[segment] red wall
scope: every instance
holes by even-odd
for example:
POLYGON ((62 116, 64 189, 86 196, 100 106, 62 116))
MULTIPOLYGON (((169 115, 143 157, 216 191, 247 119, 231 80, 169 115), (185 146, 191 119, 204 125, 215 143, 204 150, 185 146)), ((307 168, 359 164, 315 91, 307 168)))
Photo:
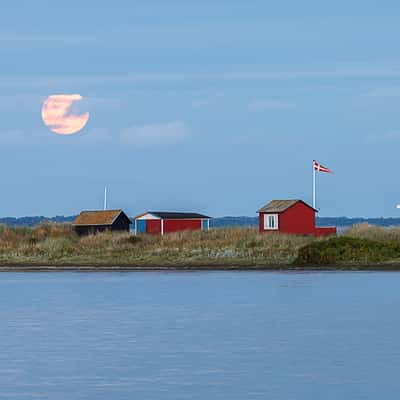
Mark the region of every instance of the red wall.
POLYGON ((301 202, 298 202, 284 212, 280 214, 279 219, 279 231, 286 233, 303 234, 313 234, 315 229, 315 211, 301 202))
POLYGON ((259 231, 260 233, 264 233, 264 219, 265 213, 259 213, 259 231))
POLYGON ((161 220, 157 220, 155 219, 153 220, 146 220, 146 233, 151 234, 161 234, 161 220))
POLYGON ((279 214, 279 231, 270 230, 264 231, 264 217, 265 213, 260 213, 259 222, 259 229, 261 233, 278 233, 276 232, 291 234, 322 236, 336 235, 336 228, 332 227, 320 228, 315 226, 315 211, 301 202, 299 202, 294 205, 282 213, 279 214))
MULTIPOLYGON (((170 220, 164 220, 164 233, 169 233, 187 230, 201 230, 202 226, 202 221, 199 219, 180 219, 182 220, 176 219, 170 220)), ((161 220, 146 220, 146 233, 151 234, 161 234, 161 220)))
POLYGON ((337 230, 336 227, 319 227, 315 228, 315 236, 328 236, 335 235, 337 234, 337 230))
POLYGON ((187 230, 201 230, 201 220, 197 219, 192 220, 190 219, 186 219, 178 220, 180 219, 175 219, 173 220, 164 220, 164 233, 168 233, 187 230))

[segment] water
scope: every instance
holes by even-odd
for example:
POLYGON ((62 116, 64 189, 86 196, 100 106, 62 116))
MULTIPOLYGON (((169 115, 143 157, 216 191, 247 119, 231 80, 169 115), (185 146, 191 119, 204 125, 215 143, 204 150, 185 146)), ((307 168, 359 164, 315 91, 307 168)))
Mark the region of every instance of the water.
POLYGON ((400 273, 332 273, 208 272, 197 273, 1 273, 0 281, 0 399, 97 399, 286 399, 396 399, 400 390, 398 372, 400 368, 400 273))

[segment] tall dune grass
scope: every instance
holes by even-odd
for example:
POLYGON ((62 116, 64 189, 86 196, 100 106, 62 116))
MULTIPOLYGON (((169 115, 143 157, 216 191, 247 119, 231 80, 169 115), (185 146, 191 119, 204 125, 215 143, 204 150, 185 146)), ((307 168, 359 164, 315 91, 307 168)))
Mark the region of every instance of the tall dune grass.
POLYGON ((192 232, 188 231, 169 234, 162 236, 144 235, 136 237, 125 233, 113 233, 107 232, 80 237, 75 234, 70 225, 52 224, 43 224, 33 228, 18 228, 0 227, 0 263, 45 263, 76 264, 155 265, 177 265, 181 266, 190 265, 257 265, 290 263, 296 256, 298 249, 314 239, 304 237, 280 235, 260 235, 256 229, 248 228, 235 228, 217 229, 206 232, 192 232))
MULTIPOLYGON (((314 238, 310 237, 276 234, 259 234, 255 228, 232 228, 214 229, 208 232, 188 231, 157 236, 149 235, 133 236, 126 233, 113 233, 107 232, 80 237, 77 236, 70 225, 48 223, 32 228, 12 228, 0 225, 0 264, 113 265, 162 266, 192 267, 197 266, 244 266, 289 265, 297 259, 299 254, 307 255, 311 251, 316 260, 321 259, 334 250, 338 254, 351 254, 354 261, 362 253, 367 255, 363 258, 374 260, 374 253, 384 251, 385 260, 396 254, 397 245, 390 245, 390 253, 370 242, 379 242, 400 244, 400 228, 384 228, 363 224, 355 226, 345 232, 343 236, 350 239, 358 239, 365 242, 357 242, 358 247, 354 251, 354 243, 338 239, 314 238)), ((346 260, 336 256, 331 259, 346 260)))
POLYGON ((353 225, 352 227, 345 231, 343 235, 346 236, 356 238, 361 238, 379 241, 387 241, 400 242, 400 227, 383 227, 367 224, 369 223, 363 223, 361 224, 353 225))

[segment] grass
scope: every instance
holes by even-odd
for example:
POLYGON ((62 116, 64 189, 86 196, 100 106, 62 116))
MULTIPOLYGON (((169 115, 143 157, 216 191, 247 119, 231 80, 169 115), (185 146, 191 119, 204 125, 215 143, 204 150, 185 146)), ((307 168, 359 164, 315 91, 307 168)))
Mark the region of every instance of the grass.
POLYGON ((0 264, 7 265, 17 264, 98 265, 174 266, 250 266, 290 264, 296 257, 297 250, 314 240, 306 237, 279 235, 259 235, 257 229, 245 228, 216 229, 208 232, 182 232, 159 236, 144 235, 135 237, 125 233, 103 233, 81 237, 77 236, 69 225, 53 224, 44 224, 34 228, 0 228, 0 264))
POLYGON ((400 267, 400 228, 382 228, 364 224, 354 226, 339 237, 318 239, 310 237, 275 234, 260 235, 255 228, 237 228, 215 229, 208 232, 182 232, 160 236, 143 235, 137 237, 124 233, 103 233, 79 237, 75 234, 70 225, 48 223, 32 228, 12 228, 0 225, 0 265, 9 265, 102 266, 173 267, 231 267, 246 268, 267 266, 280 268, 295 267, 314 267, 338 265, 364 265, 374 263, 397 263, 400 267))
POLYGON ((363 223, 361 224, 353 225, 351 228, 345 231, 344 236, 348 237, 368 239, 376 241, 392 242, 396 242, 400 243, 400 227, 382 227, 371 225, 367 223, 363 223))

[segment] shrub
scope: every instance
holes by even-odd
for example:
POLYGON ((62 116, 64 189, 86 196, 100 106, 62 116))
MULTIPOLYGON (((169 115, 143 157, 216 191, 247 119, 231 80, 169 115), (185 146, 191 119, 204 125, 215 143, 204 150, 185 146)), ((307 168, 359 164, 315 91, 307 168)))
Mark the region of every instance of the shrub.
POLYGON ((343 236, 328 239, 323 241, 317 241, 309 244, 299 249, 297 258, 293 264, 300 265, 306 265, 310 266, 327 265, 347 263, 367 263, 388 261, 400 258, 400 243, 392 241, 390 242, 384 242, 362 238, 356 238, 343 236))

